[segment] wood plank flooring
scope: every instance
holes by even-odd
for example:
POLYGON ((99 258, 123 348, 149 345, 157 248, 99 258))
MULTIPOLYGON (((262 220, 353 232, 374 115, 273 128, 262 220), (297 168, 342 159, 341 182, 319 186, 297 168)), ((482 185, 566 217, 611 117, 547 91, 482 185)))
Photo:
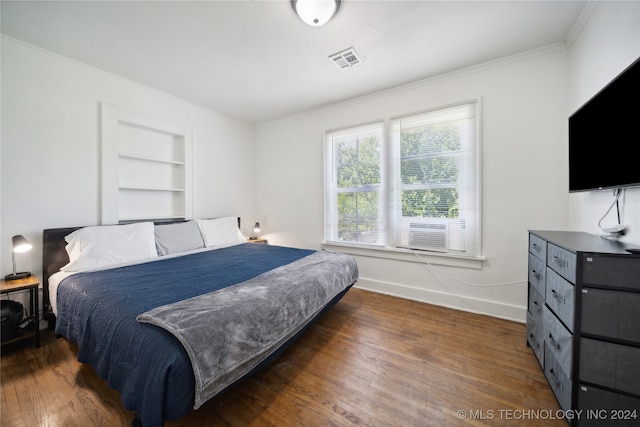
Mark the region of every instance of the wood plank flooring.
MULTIPOLYGON (((461 425, 490 426, 498 425, 521 426, 538 425, 567 427, 567 422, 556 416, 559 407, 530 348, 525 344, 525 325, 517 323, 378 294, 352 288, 339 303, 326 313, 267 369, 244 381, 178 420, 166 422, 166 427, 247 426, 451 426, 461 425)), ((77 362, 77 347, 45 331, 39 350, 26 341, 2 347, 0 421, 1 427, 46 426, 129 426, 135 414, 122 408, 119 394, 98 378, 91 367, 77 362)))

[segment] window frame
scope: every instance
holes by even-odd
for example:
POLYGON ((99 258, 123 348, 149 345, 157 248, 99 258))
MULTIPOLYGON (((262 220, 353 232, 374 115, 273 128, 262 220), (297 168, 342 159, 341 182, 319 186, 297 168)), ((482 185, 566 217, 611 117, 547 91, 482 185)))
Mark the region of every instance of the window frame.
POLYGON ((390 241, 390 246, 428 251, 475 256, 481 253, 479 244, 480 220, 479 195, 480 170, 479 163, 480 141, 479 125, 480 121, 478 99, 434 108, 417 113, 407 114, 392 118, 390 126, 391 135, 389 142, 393 151, 393 165, 391 169, 393 180, 392 190, 394 195, 394 201, 391 207, 393 214, 394 240, 390 241), (414 122, 414 126, 408 129, 433 126, 442 127, 451 122, 460 122, 471 118, 470 128, 459 127, 466 135, 461 135, 459 141, 461 145, 458 151, 435 151, 412 156, 426 159, 436 159, 455 158, 458 165, 466 161, 472 161, 468 168, 458 168, 458 176, 455 183, 428 183, 406 184, 402 182, 402 162, 407 158, 402 156, 402 121, 414 122), (453 218, 437 216, 429 217, 402 216, 402 192, 408 190, 436 190, 450 188, 457 190, 458 210, 463 214, 453 218), (411 225, 424 230, 424 236, 431 235, 435 237, 444 234, 444 241, 432 244, 426 242, 411 244, 411 225), (463 190, 471 183, 473 190, 463 190), (438 230, 445 230, 444 233, 437 233, 438 230), (467 228, 472 231, 466 233, 467 228))
POLYGON ((325 132, 324 144, 325 156, 325 189, 324 193, 325 203, 325 232, 322 247, 332 248, 355 255, 398 260, 412 262, 422 262, 426 260, 435 264, 450 265, 476 269, 481 267, 481 263, 486 258, 482 255, 481 222, 481 163, 482 141, 481 137, 482 109, 481 99, 473 99, 465 101, 386 118, 374 122, 382 125, 382 134, 380 162, 381 176, 381 202, 383 206, 379 212, 379 222, 382 227, 381 233, 382 239, 381 244, 373 245, 359 242, 341 241, 337 240, 337 228, 333 234, 329 231, 332 224, 327 210, 330 206, 336 210, 337 201, 336 194, 331 187, 332 183, 328 177, 335 166, 332 162, 330 136, 336 132, 343 132, 358 127, 358 125, 325 132), (396 145, 393 139, 393 122, 398 119, 441 110, 473 103, 475 110, 475 177, 474 188, 476 196, 476 232, 475 249, 468 253, 460 252, 436 251, 399 246, 396 241, 399 232, 397 219, 396 202, 399 192, 400 172, 393 163, 398 160, 395 156, 396 145))
MULTIPOLYGON (((352 135, 371 133, 377 133, 380 140, 380 154, 381 158, 380 167, 382 171, 383 142, 385 139, 384 133, 385 129, 383 122, 376 121, 362 125, 358 125, 328 132, 325 133, 324 151, 325 155, 325 189, 324 193, 325 201, 325 211, 324 215, 325 223, 325 241, 332 242, 339 242, 339 216, 337 210, 337 199, 339 194, 352 193, 358 194, 363 193, 377 193, 378 197, 378 212, 384 205, 384 201, 380 199, 385 192, 385 185, 383 176, 380 176, 380 183, 376 186, 370 186, 364 185, 360 186, 338 187, 337 157, 335 143, 333 135, 340 137, 345 138, 344 134, 354 134, 352 135)), ((350 241, 347 243, 355 245, 378 246, 384 246, 384 242, 377 244, 366 243, 355 241, 350 241)), ((380 223, 380 215, 378 215, 377 227, 376 232, 384 229, 384 223, 380 223)), ((378 236, 384 238, 384 233, 378 236)))

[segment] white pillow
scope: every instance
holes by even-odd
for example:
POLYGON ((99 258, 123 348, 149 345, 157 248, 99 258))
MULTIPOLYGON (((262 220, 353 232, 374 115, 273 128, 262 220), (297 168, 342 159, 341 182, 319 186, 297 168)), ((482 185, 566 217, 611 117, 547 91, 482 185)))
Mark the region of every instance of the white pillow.
POLYGON ((197 221, 206 247, 225 247, 246 243, 246 239, 242 234, 238 226, 238 217, 224 217, 214 219, 204 220, 198 219, 197 221))
POLYGON ((157 257, 154 234, 154 224, 150 222, 122 225, 94 226, 81 228, 65 237, 67 243, 66 248, 70 262, 60 270, 70 272, 81 271, 144 259, 157 257))

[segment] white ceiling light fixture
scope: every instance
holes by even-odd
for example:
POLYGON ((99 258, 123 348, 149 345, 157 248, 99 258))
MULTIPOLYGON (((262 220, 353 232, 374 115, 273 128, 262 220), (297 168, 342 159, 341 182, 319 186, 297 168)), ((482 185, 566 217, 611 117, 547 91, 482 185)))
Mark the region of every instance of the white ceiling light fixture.
POLYGON ((341 0, 291 0, 292 7, 296 13, 302 20, 302 21, 311 26, 320 26, 326 24, 337 12, 341 4, 341 0))

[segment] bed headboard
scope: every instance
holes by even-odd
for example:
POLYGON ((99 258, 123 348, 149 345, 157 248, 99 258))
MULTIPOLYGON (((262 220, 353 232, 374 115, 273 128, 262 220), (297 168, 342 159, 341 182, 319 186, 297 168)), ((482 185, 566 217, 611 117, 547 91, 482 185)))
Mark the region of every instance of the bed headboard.
MULTIPOLYGON (((55 228, 43 230, 43 262, 42 266, 43 276, 43 310, 45 319, 50 318, 49 278, 53 274, 59 271, 61 267, 69 263, 69 258, 66 249, 66 244, 65 237, 74 231, 84 227, 78 225, 77 227, 55 228)), ((163 225, 183 221, 153 221, 157 225, 163 225)), ((242 222, 238 216, 238 228, 242 222)))
POLYGON ((43 262, 42 266, 43 276, 43 305, 45 316, 49 309, 50 301, 48 289, 48 283, 50 276, 58 271, 70 261, 66 249, 66 245, 65 236, 82 227, 68 227, 64 228, 47 229, 43 230, 43 262))

